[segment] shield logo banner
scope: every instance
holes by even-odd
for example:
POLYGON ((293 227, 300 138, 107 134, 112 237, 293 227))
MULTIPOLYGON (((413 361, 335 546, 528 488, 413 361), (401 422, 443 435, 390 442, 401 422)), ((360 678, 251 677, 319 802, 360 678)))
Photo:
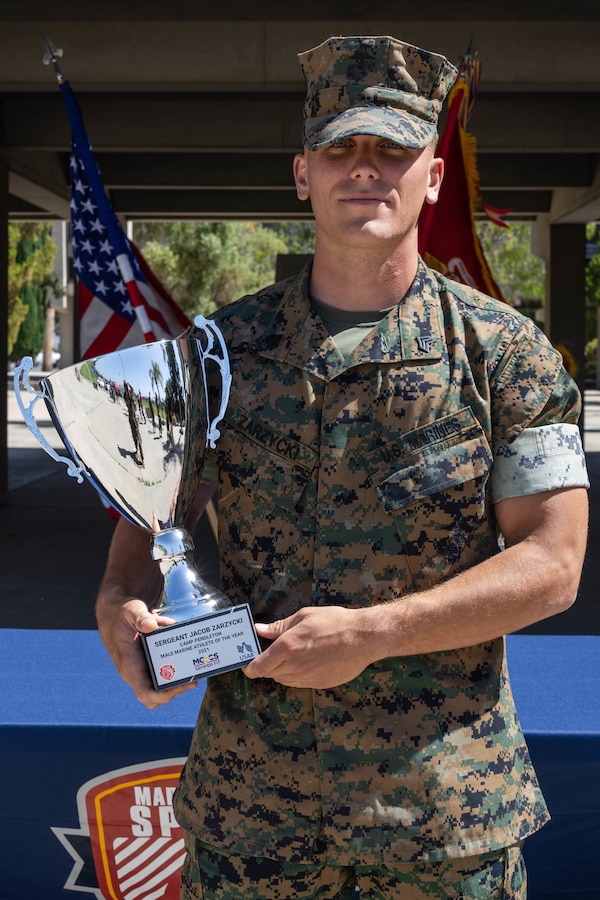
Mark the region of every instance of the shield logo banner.
POLYGON ((76 862, 64 888, 94 893, 101 900, 176 900, 179 895, 180 872, 185 854, 183 832, 173 816, 172 799, 185 759, 155 761, 112 771, 86 782, 78 791, 77 801, 81 830, 58 828, 51 829, 76 862))

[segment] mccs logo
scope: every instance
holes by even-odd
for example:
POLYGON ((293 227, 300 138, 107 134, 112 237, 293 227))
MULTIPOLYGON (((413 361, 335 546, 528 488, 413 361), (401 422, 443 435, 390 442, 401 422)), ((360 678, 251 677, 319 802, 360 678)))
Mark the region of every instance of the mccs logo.
POLYGON ((220 657, 218 652, 212 652, 200 657, 193 659, 193 664, 196 671, 200 670, 206 666, 217 663, 220 657))
POLYGON ((77 802, 81 830, 54 827, 53 831, 76 862, 64 887, 70 890, 92 893, 100 900, 175 900, 179 895, 180 874, 184 856, 183 831, 173 817, 172 799, 185 759, 170 759, 115 770, 85 783, 78 791, 77 802))

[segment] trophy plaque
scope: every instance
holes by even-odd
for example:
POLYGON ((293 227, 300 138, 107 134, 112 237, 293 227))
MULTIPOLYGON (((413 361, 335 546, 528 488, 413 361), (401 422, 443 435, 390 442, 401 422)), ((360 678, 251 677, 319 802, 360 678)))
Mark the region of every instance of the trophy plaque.
POLYGON ((221 332, 215 324, 199 315, 195 321, 199 336, 154 342, 110 353, 66 367, 40 379, 39 391, 28 382, 33 360, 26 356, 13 375, 16 398, 28 428, 51 457, 67 466, 67 473, 81 482, 86 477, 104 501, 130 522, 148 532, 151 558, 157 561, 163 577, 163 590, 155 611, 174 620, 149 634, 140 634, 154 687, 159 690, 241 667, 261 652, 248 603, 234 605, 226 595, 203 579, 193 563, 194 542, 184 527, 200 483, 208 447, 215 448, 219 435, 218 424, 225 414, 231 380, 228 356, 221 332), (70 457, 58 455, 40 432, 35 421, 34 406, 42 398, 70 457), (22 388, 36 396, 26 407, 22 401, 22 388))

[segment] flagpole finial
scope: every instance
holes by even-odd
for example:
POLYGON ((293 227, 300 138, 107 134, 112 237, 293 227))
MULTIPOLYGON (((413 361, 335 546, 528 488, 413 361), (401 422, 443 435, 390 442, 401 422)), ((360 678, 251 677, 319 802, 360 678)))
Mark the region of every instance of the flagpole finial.
POLYGON ((58 83, 60 84, 64 81, 64 77, 58 63, 58 58, 63 57, 63 49, 55 46, 48 36, 46 36, 45 41, 46 48, 43 58, 43 63, 46 65, 52 64, 55 70, 58 83))
POLYGON ((478 57, 479 53, 476 45, 474 32, 471 32, 469 42, 466 50, 464 54, 459 57, 459 64, 463 66, 470 61, 474 60, 478 57))

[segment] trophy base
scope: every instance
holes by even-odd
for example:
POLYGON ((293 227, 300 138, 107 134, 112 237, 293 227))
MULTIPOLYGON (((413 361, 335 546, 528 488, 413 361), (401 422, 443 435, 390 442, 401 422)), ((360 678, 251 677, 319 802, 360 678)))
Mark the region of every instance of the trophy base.
POLYGON ((261 651, 248 603, 223 609, 185 622, 162 626, 150 634, 140 634, 154 687, 158 691, 242 667, 259 655, 261 651))

